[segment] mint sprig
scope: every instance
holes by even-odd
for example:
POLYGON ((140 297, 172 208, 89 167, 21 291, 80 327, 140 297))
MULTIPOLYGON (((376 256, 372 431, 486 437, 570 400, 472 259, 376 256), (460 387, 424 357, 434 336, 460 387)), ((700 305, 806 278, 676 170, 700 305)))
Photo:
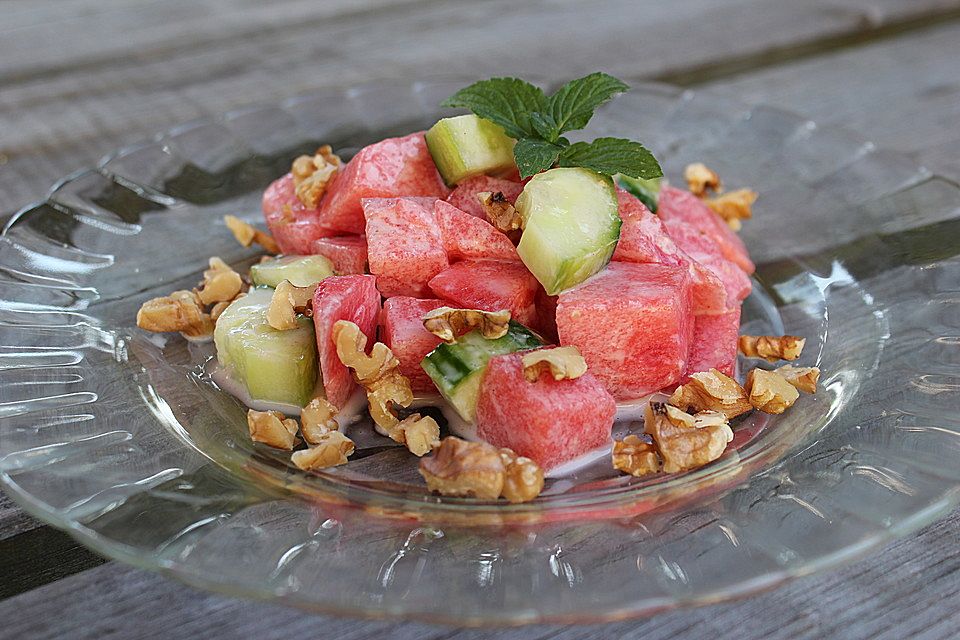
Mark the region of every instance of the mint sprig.
POLYGON ((639 143, 625 139, 605 137, 589 142, 572 144, 561 134, 586 127, 598 107, 629 88, 625 83, 605 73, 597 72, 569 82, 548 97, 536 86, 517 78, 505 77, 480 81, 462 89, 443 102, 441 106, 468 109, 480 117, 491 121, 502 127, 508 136, 515 138, 514 157, 521 176, 526 178, 557 165, 565 167, 583 167, 607 175, 621 174, 636 178, 649 179, 662 176, 662 170, 651 152, 639 143))

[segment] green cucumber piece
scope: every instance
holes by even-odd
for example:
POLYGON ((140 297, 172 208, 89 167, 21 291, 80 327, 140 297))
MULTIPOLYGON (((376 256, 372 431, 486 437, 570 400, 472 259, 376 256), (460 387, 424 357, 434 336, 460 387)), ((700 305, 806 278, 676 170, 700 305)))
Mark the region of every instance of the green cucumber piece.
POLYGON ((517 249, 522 261, 543 286, 549 295, 555 295, 580 283, 604 268, 611 258, 619 239, 621 222, 618 213, 618 202, 614 185, 611 178, 583 168, 556 168, 536 175, 526 184, 515 205, 524 222, 522 237, 517 249))
POLYGON ((501 127, 489 121, 472 114, 442 119, 426 132, 425 137, 427 145, 439 172, 448 186, 452 186, 469 177, 480 175, 500 175, 508 172, 515 168, 513 149, 515 141, 506 135, 501 127))
POLYGON ((627 191, 642 201, 649 210, 654 213, 657 211, 662 178, 643 179, 617 174, 615 178, 621 188, 627 191))
POLYGON ((219 362, 233 380, 245 386, 251 398, 255 400, 303 406, 312 398, 316 385, 318 372, 315 335, 312 321, 304 317, 297 318, 298 328, 280 331, 274 329, 266 322, 266 314, 274 290, 269 288, 256 288, 231 303, 218 318, 214 334, 214 339, 219 362))
POLYGON ((544 344, 540 337, 519 323, 511 321, 506 335, 494 340, 485 339, 477 329, 462 336, 453 344, 442 343, 422 360, 421 366, 434 382, 441 394, 465 421, 475 422, 477 402, 481 380, 490 358, 497 355, 538 348, 544 344))
POLYGON ((318 255, 308 256, 287 256, 272 258, 260 263, 251 266, 250 274, 254 284, 260 286, 276 287, 284 280, 289 280, 294 286, 303 287, 315 284, 334 274, 332 262, 328 258, 318 255))

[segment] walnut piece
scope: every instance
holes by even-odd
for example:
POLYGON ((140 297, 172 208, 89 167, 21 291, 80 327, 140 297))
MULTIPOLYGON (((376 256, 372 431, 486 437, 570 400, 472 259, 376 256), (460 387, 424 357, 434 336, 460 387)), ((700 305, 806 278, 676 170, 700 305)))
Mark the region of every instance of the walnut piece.
POLYGON ((708 190, 718 192, 722 190, 722 183, 717 173, 702 163, 698 162, 687 165, 684 170, 684 178, 687 183, 689 191, 696 196, 701 198, 706 194, 708 190))
POLYGON ((167 332, 180 331, 185 337, 194 338, 208 337, 213 334, 214 324, 210 316, 203 310, 201 301, 195 292, 182 290, 173 292, 168 296, 155 298, 145 302, 138 311, 136 321, 138 327, 151 332, 167 332))
POLYGON ((651 435, 663 461, 663 472, 672 473, 698 468, 719 458, 733 438, 732 431, 727 423, 707 425, 701 428, 687 426, 688 419, 680 420, 678 424, 671 420, 666 405, 658 402, 650 402, 646 410, 645 421, 646 432, 651 435))
POLYGON ((559 347, 529 351, 522 356, 522 363, 525 379, 529 382, 536 382, 544 372, 551 375, 554 380, 577 379, 587 372, 587 364, 575 345, 559 347))
POLYGON ((500 448, 499 454, 504 467, 504 481, 501 495, 511 503, 520 503, 532 500, 538 496, 544 487, 544 471, 532 460, 523 456, 519 456, 509 448, 500 448))
POLYGON ((511 315, 510 310, 504 310, 493 312, 470 309, 456 309, 448 307, 441 307, 424 314, 422 321, 425 329, 447 343, 454 343, 459 336, 473 329, 479 329, 483 337, 487 339, 496 339, 504 336, 508 332, 511 315))
POLYGON ((197 291, 198 297, 203 305, 212 305, 216 303, 233 301, 240 293, 243 287, 243 282, 241 276, 219 257, 210 257, 209 262, 209 268, 203 273, 203 279, 197 291))
POLYGON ((653 444, 648 443, 636 435, 628 435, 622 440, 614 440, 613 445, 612 458, 613 468, 637 477, 657 473, 660 468, 660 461, 653 444))
POLYGON ((296 420, 285 417, 282 413, 275 411, 260 412, 250 409, 247 413, 247 419, 249 431, 252 440, 276 448, 288 450, 292 450, 296 442, 296 435, 299 429, 296 420))
POLYGON ((296 196, 307 208, 315 208, 323 195, 329 182, 340 168, 342 163, 338 155, 332 153, 332 148, 328 145, 324 145, 319 148, 314 156, 303 155, 295 159, 291 168, 296 196))
POLYGON ((800 391, 811 394, 816 393, 820 372, 818 367, 795 367, 791 365, 785 365, 774 370, 792 385, 800 391))
POLYGON ((469 442, 452 436, 444 438, 432 456, 422 458, 419 465, 419 471, 426 481, 428 489, 449 496, 473 496, 480 499, 495 500, 502 494, 505 480, 505 469, 499 451, 491 445, 481 442, 469 442))
POLYGON ((781 360, 793 361, 799 357, 805 344, 805 339, 797 336, 786 335, 782 336, 760 336, 740 335, 737 347, 744 356, 754 358, 762 358, 770 362, 781 360))
POLYGON ((710 198, 704 199, 704 203, 727 223, 729 227, 735 231, 739 231, 742 226, 741 220, 752 218, 752 206, 758 197, 757 193, 749 189, 740 189, 710 198))
POLYGON ((307 313, 311 311, 312 299, 317 286, 316 284, 305 287, 298 287, 291 284, 287 279, 278 284, 272 296, 266 315, 267 323, 276 330, 289 330, 298 328, 297 313, 307 313))
POLYGON ((757 368, 750 371, 747 375, 745 388, 749 395, 749 400, 754 408, 769 414, 780 414, 793 405, 799 396, 799 391, 778 373, 757 368))
POLYGON ((240 244, 245 247, 250 247, 254 242, 263 247, 267 252, 276 254, 280 252, 279 246, 270 234, 262 231, 232 215, 225 215, 224 220, 225 224, 240 244))
POLYGON ((736 381, 715 369, 705 372, 693 373, 689 382, 677 388, 669 400, 669 404, 688 412, 716 411, 721 413, 729 419, 750 411, 752 407, 745 391, 736 381))
POLYGON ((319 444, 324 436, 330 432, 339 430, 339 425, 335 418, 339 411, 336 407, 325 398, 317 396, 301 409, 300 419, 301 423, 301 434, 306 442, 313 445, 319 444))
POLYGON ((515 231, 523 228, 523 219, 513 206, 506 199, 502 192, 478 192, 476 196, 488 220, 495 228, 504 233, 515 231))
POLYGON ((348 457, 355 451, 355 446, 352 440, 338 431, 331 431, 319 437, 315 445, 307 449, 294 452, 291 456, 291 461, 300 469, 306 471, 318 470, 348 463, 348 457))
POLYGON ((438 424, 431 416, 421 416, 418 412, 402 420, 393 428, 388 430, 388 437, 406 446, 409 451, 418 457, 422 457, 440 445, 440 429, 438 424))

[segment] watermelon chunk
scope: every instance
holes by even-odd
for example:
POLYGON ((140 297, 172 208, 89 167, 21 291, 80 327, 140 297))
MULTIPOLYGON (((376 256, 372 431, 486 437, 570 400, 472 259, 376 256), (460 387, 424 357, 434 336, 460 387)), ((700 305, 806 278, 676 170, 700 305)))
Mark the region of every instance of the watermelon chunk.
POLYGON ((639 199, 622 189, 618 188, 619 214, 622 220, 619 243, 613 256, 614 261, 638 263, 658 263, 688 268, 691 278, 691 294, 694 313, 721 313, 729 308, 726 291, 720 279, 711 271, 692 258, 677 246, 660 219, 651 213, 639 199))
POLYGON ((384 297, 400 295, 416 297, 430 297, 428 281, 449 266, 447 256, 433 210, 433 201, 420 198, 376 198, 363 200, 370 272, 377 276, 377 284, 384 297))
POLYGON ((556 313, 558 296, 549 296, 542 286, 538 288, 535 300, 536 312, 536 324, 532 327, 544 337, 553 342, 558 342, 556 320, 556 313))
POLYGON ((441 235, 449 260, 476 258, 480 259, 519 260, 516 248, 507 236, 486 221, 473 216, 442 200, 437 200, 435 204, 435 212, 441 235))
POLYGON ((560 294, 557 309, 557 326, 561 345, 576 345, 586 360, 591 371, 617 400, 637 399, 677 382, 685 371, 690 337, 693 325, 688 272, 683 268, 657 264, 614 263, 577 288, 560 294))
POLYGON ((433 382, 420 365, 423 358, 440 344, 441 340, 424 329, 422 321, 423 315, 446 304, 442 300, 434 299, 423 300, 402 296, 396 296, 385 301, 381 318, 382 335, 381 339, 393 352, 400 362, 401 373, 410 379, 414 392, 437 392, 433 382))
POLYGON ((361 200, 365 198, 388 198, 404 196, 426 196, 445 198, 449 192, 437 171, 426 145, 423 131, 403 137, 385 139, 363 148, 333 177, 320 204, 320 219, 325 226, 344 232, 359 234, 364 233, 365 221, 361 200))
POLYGON ((330 238, 321 238, 314 241, 311 246, 311 253, 324 256, 332 262, 334 270, 338 275, 363 274, 367 269, 367 245, 365 236, 338 236, 330 238))
POLYGON ((531 458, 546 471, 609 442, 616 411, 616 401, 589 371, 578 379, 557 381, 547 374, 531 384, 524 377, 521 353, 498 355, 491 359, 481 384, 477 412, 477 433, 480 438, 497 447, 509 447, 518 454, 531 458))
POLYGON ((681 221, 704 234, 714 241, 719 248, 722 256, 736 264, 748 274, 752 274, 756 270, 741 239, 720 217, 695 196, 687 191, 664 185, 660 193, 657 214, 664 222, 681 221))
POLYGON ((450 302, 452 306, 490 311, 510 309, 512 318, 524 326, 531 327, 536 321, 535 299, 539 284, 535 277, 519 262, 484 260, 466 260, 457 263, 442 271, 429 281, 429 287, 436 296, 450 302))
POLYGON ((462 180, 446 199, 450 204, 473 216, 486 220, 486 215, 477 198, 477 194, 483 192, 502 192, 507 201, 513 205, 523 189, 523 184, 500 178, 485 176, 478 176, 462 180))
POLYGON ((747 297, 752 289, 752 284, 748 276, 742 269, 722 255, 719 248, 711 238, 681 219, 667 219, 664 224, 671 237, 688 255, 718 278, 723 285, 727 299, 725 308, 729 309, 739 305, 740 301, 747 297))
POLYGON ((695 317, 686 370, 682 383, 688 382, 690 374, 705 371, 714 368, 729 376, 733 377, 737 358, 741 310, 739 306, 725 313, 713 315, 699 315, 695 317))
POLYGON ((331 335, 333 326, 339 319, 354 322, 368 338, 368 348, 375 338, 380 310, 380 295, 377 290, 375 277, 367 275, 350 275, 346 276, 334 276, 324 279, 318 286, 313 297, 314 321, 321 372, 327 399, 341 409, 357 387, 350 372, 340 361, 331 335))
POLYGON ((265 191, 262 198, 262 208, 268 228, 279 246, 282 253, 304 255, 311 253, 311 246, 316 239, 340 234, 319 221, 319 209, 306 207, 296 196, 292 175, 288 173, 270 184, 265 191))

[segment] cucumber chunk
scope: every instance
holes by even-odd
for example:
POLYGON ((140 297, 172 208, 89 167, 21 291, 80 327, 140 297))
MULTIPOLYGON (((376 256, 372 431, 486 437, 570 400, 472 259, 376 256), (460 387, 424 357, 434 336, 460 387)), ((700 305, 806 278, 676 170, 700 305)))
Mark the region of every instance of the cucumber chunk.
POLYGON ((308 256, 286 256, 273 258, 251 266, 250 274, 254 284, 260 286, 277 287, 282 280, 289 280, 294 286, 303 287, 315 284, 328 277, 334 275, 332 262, 328 258, 318 255, 308 256))
POLYGON ((516 208, 524 222, 524 230, 517 250, 522 261, 543 286, 549 295, 555 295, 580 283, 604 268, 611 258, 619 238, 621 221, 618 215, 618 202, 612 178, 582 168, 556 168, 536 175, 528 182, 516 202, 516 208))
POLYGON ((303 317, 297 318, 298 328, 284 331, 275 330, 266 322, 266 314, 274 289, 256 288, 231 303, 218 318, 214 334, 214 339, 219 362, 233 380, 245 386, 250 396, 255 400, 304 406, 312 398, 318 375, 315 334, 312 320, 303 317))
POLYGON ((619 186, 641 200, 644 204, 651 212, 656 213, 658 204, 662 178, 640 179, 618 174, 615 179, 619 184, 619 186))
POLYGON ((423 359, 421 366, 434 382, 441 394, 465 421, 475 422, 478 393, 483 374, 491 357, 498 355, 533 349, 543 346, 543 342, 536 334, 518 323, 511 321, 507 334, 500 338, 492 340, 484 339, 477 329, 462 336, 453 344, 441 344, 423 359))
POLYGON ((427 131, 425 135, 427 145, 439 172, 448 186, 452 186, 469 177, 480 175, 500 175, 508 172, 515 168, 513 152, 514 140, 506 135, 501 127, 489 121, 472 114, 442 119, 427 131))

